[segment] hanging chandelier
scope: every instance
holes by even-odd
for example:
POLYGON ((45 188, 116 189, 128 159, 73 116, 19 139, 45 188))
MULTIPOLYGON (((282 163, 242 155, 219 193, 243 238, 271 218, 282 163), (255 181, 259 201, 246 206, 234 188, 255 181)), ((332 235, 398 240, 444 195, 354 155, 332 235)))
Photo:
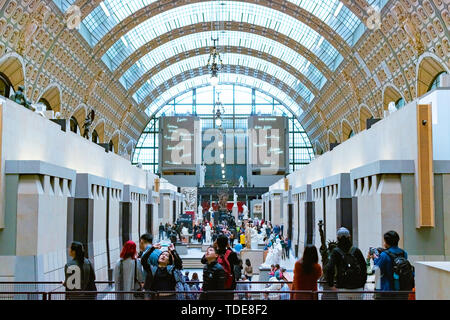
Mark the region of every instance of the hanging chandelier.
POLYGON ((223 62, 221 58, 220 54, 217 50, 216 42, 218 41, 218 37, 217 39, 212 39, 213 43, 207 65, 207 67, 209 71, 211 76, 210 75, 209 81, 212 86, 217 86, 219 82, 218 75, 219 71, 223 69, 223 62))

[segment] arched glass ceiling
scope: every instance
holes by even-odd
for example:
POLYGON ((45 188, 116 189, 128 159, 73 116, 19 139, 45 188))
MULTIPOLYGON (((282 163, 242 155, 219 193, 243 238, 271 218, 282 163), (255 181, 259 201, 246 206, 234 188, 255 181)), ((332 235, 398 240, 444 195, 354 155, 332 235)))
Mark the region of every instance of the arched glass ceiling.
MULTIPOLYGON (((292 49, 274 40, 255 34, 237 31, 224 31, 220 36, 220 46, 226 46, 243 47, 267 53, 287 63, 307 77, 318 89, 321 89, 326 82, 324 75, 309 61, 304 57, 292 49)), ((181 37, 162 45, 151 51, 141 58, 126 71, 121 78, 121 81, 127 90, 140 78, 149 70, 167 59, 180 53, 200 48, 211 46, 210 32, 203 32, 181 37)), ((226 57, 229 53, 224 53, 222 57, 226 57)))
MULTIPOLYGON (((301 97, 308 103, 309 103, 313 100, 314 96, 309 89, 305 86, 294 76, 275 64, 271 63, 259 58, 235 53, 228 53, 223 56, 223 61, 224 65, 233 65, 240 66, 244 68, 249 68, 262 71, 273 76, 291 87, 298 92, 301 97)), ((205 54, 189 58, 175 63, 162 70, 153 76, 135 93, 134 97, 137 102, 140 103, 154 90, 159 86, 177 75, 186 71, 201 68, 205 66, 205 62, 208 60, 209 54, 205 54)))
MULTIPOLYGON (((105 0, 90 13, 83 21, 84 26, 86 27, 90 35, 90 45, 94 46, 114 27, 126 18, 143 8, 157 1, 158 0, 133 0, 129 1, 117 0, 105 0)), ((320 19, 331 28, 337 32, 349 45, 353 45, 359 38, 354 38, 353 35, 361 22, 340 0, 287 0, 306 10, 320 19)))
MULTIPOLYGON (((284 92, 271 84, 254 77, 239 74, 227 73, 219 73, 219 83, 224 84, 231 84, 235 83, 241 85, 251 87, 270 96, 279 101, 289 110, 298 117, 301 115, 302 111, 294 100, 284 92)), ((145 110, 146 114, 150 117, 159 109, 173 99, 193 88, 208 86, 209 84, 209 75, 204 75, 202 76, 196 77, 189 79, 170 88, 153 100, 151 104, 145 110)))
POLYGON ((140 47, 159 36, 174 29, 194 24, 215 21, 238 21, 256 25, 276 31, 291 38, 306 47, 334 71, 343 58, 335 48, 317 32, 298 20, 279 11, 249 3, 233 2, 226 3, 226 9, 221 8, 219 2, 205 2, 179 7, 166 11, 143 22, 131 30, 113 45, 103 56, 103 60, 113 71, 129 56, 140 47))

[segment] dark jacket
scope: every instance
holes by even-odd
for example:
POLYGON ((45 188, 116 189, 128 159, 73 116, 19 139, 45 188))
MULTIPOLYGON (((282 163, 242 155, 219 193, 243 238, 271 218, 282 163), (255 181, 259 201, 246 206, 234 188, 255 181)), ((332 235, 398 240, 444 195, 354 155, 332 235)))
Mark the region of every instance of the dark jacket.
MULTIPOLYGON (((205 265, 203 269, 203 285, 202 290, 205 291, 224 290, 225 284, 225 272, 221 265, 216 261, 205 265)), ((215 300, 219 299, 219 300, 223 298, 223 294, 219 293, 211 293, 207 294, 203 292, 200 296, 200 300, 215 300)))
MULTIPOLYGON (((357 289, 344 282, 342 278, 343 258, 337 247, 331 253, 329 261, 325 269, 327 282, 330 287, 334 287, 334 280, 336 277, 336 288, 357 289)), ((361 269, 362 277, 359 281, 360 285, 358 288, 363 288, 367 280, 367 269, 366 262, 362 253, 358 248, 354 248, 354 255, 361 269)), ((352 248, 339 248, 344 252, 348 252, 353 249, 352 248)))
MULTIPOLYGON (((81 264, 77 261, 72 259, 66 264, 64 268, 65 278, 64 285, 67 291, 71 292, 82 291, 97 291, 95 284, 95 272, 89 260, 85 258, 83 263, 81 264), (73 276, 75 278, 77 273, 80 277, 80 288, 73 288, 71 287, 77 283, 73 281, 73 276), (73 271, 74 267, 78 267, 78 272, 73 271)), ((96 299, 96 293, 88 294, 80 294, 72 293, 66 295, 66 299, 96 299)))
MULTIPOLYGON (((231 288, 231 290, 235 290, 236 288, 236 282, 237 280, 235 276, 235 266, 238 266, 240 261, 239 257, 237 255, 233 250, 229 249, 225 249, 227 250, 220 250, 218 252, 219 255, 224 255, 226 252, 228 250, 231 250, 231 252, 229 256, 228 255, 228 260, 230 264, 231 273, 233 278, 233 282, 231 288)), ((201 263, 204 264, 207 262, 205 256, 203 256, 201 260, 201 263)))
MULTIPOLYGON (((151 290, 152 285, 154 281, 154 276, 158 267, 158 266, 150 263, 150 255, 156 248, 152 247, 144 253, 141 259, 141 263, 146 275, 144 286, 144 290, 151 290)), ((170 265, 166 268, 173 274, 173 268, 180 270, 182 269, 182 261, 177 252, 172 250, 173 260, 173 265, 170 265)), ((175 285, 175 278, 173 279, 174 287, 175 285)), ((175 287, 173 289, 175 291, 175 287)))

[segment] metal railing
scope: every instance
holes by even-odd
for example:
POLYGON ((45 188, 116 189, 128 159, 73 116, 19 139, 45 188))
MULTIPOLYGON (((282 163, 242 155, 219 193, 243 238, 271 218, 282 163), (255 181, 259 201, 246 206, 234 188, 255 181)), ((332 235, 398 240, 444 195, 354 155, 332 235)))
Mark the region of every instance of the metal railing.
MULTIPOLYGON (((61 282, 0 282, 0 300, 204 300, 309 300, 376 300, 380 299, 393 300, 411 300, 415 298, 414 292, 404 291, 383 292, 379 291, 341 290, 324 290, 322 286, 323 282, 319 282, 319 290, 315 291, 295 290, 282 290, 293 282, 285 281, 274 282, 266 281, 238 281, 236 290, 210 291, 195 290, 185 291, 134 291, 130 292, 114 290, 114 283, 110 281, 96 281, 97 291, 66 291, 61 282), (277 286, 277 290, 269 290, 272 285, 277 286)), ((188 281, 187 284, 196 284, 201 285, 202 281, 196 282, 188 281)))

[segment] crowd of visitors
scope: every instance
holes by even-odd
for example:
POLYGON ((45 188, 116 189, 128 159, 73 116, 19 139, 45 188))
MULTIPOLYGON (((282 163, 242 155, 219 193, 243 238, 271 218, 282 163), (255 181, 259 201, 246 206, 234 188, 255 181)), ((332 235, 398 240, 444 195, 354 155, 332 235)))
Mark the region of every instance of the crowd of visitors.
MULTIPOLYGON (((241 260, 239 252, 246 246, 245 238, 247 223, 230 229, 226 224, 210 225, 212 242, 201 259, 203 266, 203 279, 201 283, 198 273, 193 273, 190 280, 188 271, 182 273, 183 263, 175 248, 174 243, 179 236, 179 231, 176 226, 160 224, 159 229, 159 240, 174 238, 169 244, 154 243, 151 234, 143 234, 139 240, 139 253, 136 244, 132 241, 125 242, 113 270, 114 287, 118 299, 153 299, 149 292, 158 292, 158 299, 172 300, 176 299, 225 300, 235 299, 234 291, 250 291, 254 274, 254 267, 249 259, 241 260)), ((384 234, 384 248, 371 248, 365 259, 363 252, 353 245, 350 232, 345 228, 340 228, 336 235, 336 247, 329 252, 327 265, 321 265, 317 248, 310 244, 305 246, 302 256, 295 264, 291 286, 287 286, 285 275, 286 269, 277 264, 272 265, 269 274, 270 284, 264 287, 263 291, 279 291, 280 293, 267 292, 260 295, 258 299, 282 299, 301 300, 314 298, 311 292, 318 291, 318 281, 323 283, 320 289, 325 290, 338 299, 360 299, 366 287, 368 274, 376 273, 376 298, 409 298, 408 292, 414 289, 414 269, 408 260, 407 252, 398 247, 400 237, 394 230, 384 234), (402 296, 392 291, 406 291, 402 296), (303 291, 293 293, 287 291, 303 291)), ((68 294, 67 299, 75 298, 96 299, 95 274, 90 261, 86 259, 83 245, 78 242, 73 242, 69 251, 70 260, 65 267, 66 278, 64 285, 68 294), (77 271, 80 275, 81 282, 72 280, 77 271)), ((291 249, 291 240, 283 236, 283 227, 259 220, 255 226, 259 235, 263 232, 266 249, 279 240, 283 249, 283 258, 289 258, 291 249)), ((206 240, 205 226, 210 223, 206 221, 193 227, 194 234, 199 235, 195 239, 203 244, 206 240)), ((250 292, 240 292, 235 296, 240 300, 255 298, 250 292)))

